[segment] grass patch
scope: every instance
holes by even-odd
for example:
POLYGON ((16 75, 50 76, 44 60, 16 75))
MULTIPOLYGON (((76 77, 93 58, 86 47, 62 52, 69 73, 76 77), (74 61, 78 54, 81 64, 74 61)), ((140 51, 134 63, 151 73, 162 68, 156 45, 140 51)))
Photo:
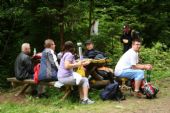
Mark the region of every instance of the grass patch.
MULTIPOLYGON (((121 103, 114 101, 102 101, 99 96, 100 90, 93 89, 91 90, 89 95, 92 99, 96 101, 96 103, 92 105, 83 105, 79 104, 78 97, 78 92, 73 92, 71 96, 65 100, 64 101, 60 101, 61 97, 63 96, 63 92, 60 91, 55 89, 56 88, 49 88, 48 90, 50 97, 51 98, 46 99, 42 99, 34 98, 30 96, 26 96, 25 100, 23 103, 10 101, 2 102, 0 105, 0 113, 95 113, 101 113, 105 112, 106 113, 110 113, 111 111, 109 110, 114 109, 115 112, 125 112, 128 110, 133 111, 134 106, 136 106, 137 109, 139 106, 133 103, 136 101, 133 97, 127 97, 127 101, 121 102, 121 103)), ((167 87, 169 84, 169 78, 168 80, 164 79, 170 77, 170 71, 156 72, 153 71, 152 74, 152 82, 161 88, 161 92, 163 93, 160 97, 166 97, 168 96, 167 89, 168 91, 167 87), (165 81, 166 83, 165 85, 162 81, 165 81), (157 82, 155 81, 159 81, 158 84, 156 84, 157 82)), ((148 103, 149 101, 145 99, 144 100, 137 101, 139 102, 148 103)))

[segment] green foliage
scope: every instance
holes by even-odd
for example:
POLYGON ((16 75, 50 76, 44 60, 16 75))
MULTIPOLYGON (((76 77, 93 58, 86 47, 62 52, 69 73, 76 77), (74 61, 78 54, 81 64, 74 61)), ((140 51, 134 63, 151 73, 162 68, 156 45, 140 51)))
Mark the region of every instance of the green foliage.
MULTIPOLYGON (((75 43, 80 41, 83 42, 89 38, 89 8, 90 4, 89 0, 49 0, 51 1, 43 0, 1 0, 0 13, 0 52, 1 50, 0 59, 0 74, 1 78, 0 82, 0 86, 6 86, 6 78, 10 76, 14 76, 13 71, 14 62, 17 55, 20 51, 20 47, 23 42, 27 42, 31 43, 32 48, 37 48, 37 51, 42 51, 43 47, 43 43, 46 38, 51 38, 55 40, 57 46, 56 47, 57 52, 60 51, 61 40, 62 34, 65 40, 71 40, 75 43), (62 33, 62 25, 64 30, 62 33)), ((155 0, 101 0, 94 0, 92 15, 92 21, 98 18, 99 22, 99 35, 95 36, 91 36, 91 39, 94 40, 96 48, 97 49, 107 53, 109 57, 113 58, 113 68, 118 60, 122 53, 122 46, 119 41, 119 37, 121 36, 122 32, 122 28, 125 23, 129 23, 132 28, 140 32, 140 35, 143 39, 145 47, 151 47, 152 49, 147 48, 146 52, 142 53, 144 61, 153 63, 157 66, 155 70, 163 70, 169 67, 169 62, 165 57, 169 58, 168 55, 170 44, 169 38, 170 32, 170 25, 169 18, 170 14, 169 8, 170 4, 168 0, 159 1, 155 0), (158 42, 163 43, 162 50, 156 47, 158 42), (153 57, 147 57, 147 54, 149 54, 153 57), (160 59, 164 59, 163 63, 160 59), (164 47, 165 44, 168 47, 164 47)))
POLYGON ((166 52, 162 49, 167 47, 164 47, 164 45, 158 42, 159 43, 153 44, 155 45, 151 48, 142 48, 140 55, 143 63, 148 63, 153 64, 154 68, 153 72, 154 71, 166 71, 170 69, 170 56, 169 51, 166 52))

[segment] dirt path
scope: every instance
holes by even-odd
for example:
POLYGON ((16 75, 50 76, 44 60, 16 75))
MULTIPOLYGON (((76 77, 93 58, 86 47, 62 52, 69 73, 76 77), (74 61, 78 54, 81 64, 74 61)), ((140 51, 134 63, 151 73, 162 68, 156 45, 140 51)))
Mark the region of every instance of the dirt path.
POLYGON ((138 99, 134 97, 130 96, 127 97, 127 100, 121 102, 105 101, 104 102, 102 101, 97 102, 95 105, 91 105, 87 107, 85 106, 84 108, 80 109, 76 109, 72 111, 69 111, 69 113, 170 113, 170 78, 167 78, 158 82, 157 83, 160 88, 160 92, 158 94, 156 99, 138 99))
MULTIPOLYGON (((170 113, 170 77, 168 78, 167 78, 158 82, 157 83, 160 88, 160 91, 157 96, 159 97, 155 99, 138 99, 134 97, 130 96, 127 97, 127 100, 120 102, 110 101, 106 101, 98 100, 95 104, 91 105, 75 105, 73 110, 66 107, 62 107, 64 108, 58 110, 59 112, 64 113, 104 113, 170 113)), ((11 92, 5 93, 1 93, 0 96, 0 104, 2 104, 5 102, 16 103, 18 104, 29 103, 27 102, 31 103, 28 99, 23 96, 15 97, 12 91, 11 92)), ((51 105, 49 105, 53 107, 53 109, 56 109, 56 107, 54 107, 51 105)))

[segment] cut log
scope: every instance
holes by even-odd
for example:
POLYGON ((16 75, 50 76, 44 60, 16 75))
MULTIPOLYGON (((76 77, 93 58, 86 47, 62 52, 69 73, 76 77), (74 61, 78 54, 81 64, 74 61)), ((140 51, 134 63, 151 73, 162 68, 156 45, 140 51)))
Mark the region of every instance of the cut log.
POLYGON ((90 86, 93 87, 104 87, 110 83, 110 81, 109 80, 105 80, 97 81, 93 80, 90 82, 90 86))

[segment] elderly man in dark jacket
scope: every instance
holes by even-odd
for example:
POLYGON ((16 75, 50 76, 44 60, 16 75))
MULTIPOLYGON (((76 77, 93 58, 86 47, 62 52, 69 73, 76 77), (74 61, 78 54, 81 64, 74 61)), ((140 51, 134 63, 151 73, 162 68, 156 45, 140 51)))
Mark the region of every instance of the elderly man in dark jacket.
POLYGON ((30 46, 30 44, 28 43, 23 43, 21 48, 21 52, 17 57, 15 63, 15 73, 16 79, 21 80, 32 78, 33 78, 34 73, 33 68, 33 66, 31 58, 29 55, 31 51, 30 46))

